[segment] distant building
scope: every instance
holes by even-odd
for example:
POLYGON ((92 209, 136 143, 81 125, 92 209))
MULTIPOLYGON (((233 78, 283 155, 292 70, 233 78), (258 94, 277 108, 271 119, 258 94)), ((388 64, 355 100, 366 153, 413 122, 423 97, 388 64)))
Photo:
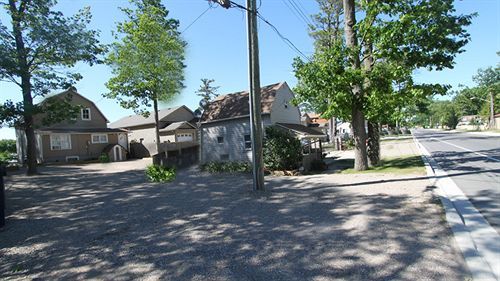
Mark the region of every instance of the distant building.
MULTIPOLYGON (((192 111, 184 105, 180 106, 159 110, 158 115, 159 115, 160 141, 166 152, 166 145, 172 143, 190 143, 191 145, 197 145, 196 132, 196 126, 191 122, 195 117, 192 111)), ((149 116, 145 117, 141 115, 130 115, 122 118, 110 124, 109 128, 118 128, 128 130, 128 138, 132 144, 138 143, 142 145, 143 150, 139 153, 136 149, 133 154, 141 154, 134 157, 146 157, 154 155, 158 153, 157 149, 156 140, 154 112, 150 112, 149 116)), ((178 148, 171 148, 174 150, 178 148)))
MULTIPOLYGON (((48 126, 42 126, 42 120, 45 114, 34 115, 34 122, 36 143, 37 163, 48 162, 65 162, 83 160, 96 159, 103 154, 107 154, 111 161, 119 161, 127 159, 128 146, 127 134, 125 130, 117 129, 111 129, 107 127, 108 120, 95 104, 90 100, 79 94, 73 87, 50 98, 71 98, 71 104, 81 106, 80 114, 72 119, 48 126)), ((24 131, 20 129, 16 129, 16 136, 19 161, 23 164, 26 157, 26 151, 27 147, 26 138, 24 131)))

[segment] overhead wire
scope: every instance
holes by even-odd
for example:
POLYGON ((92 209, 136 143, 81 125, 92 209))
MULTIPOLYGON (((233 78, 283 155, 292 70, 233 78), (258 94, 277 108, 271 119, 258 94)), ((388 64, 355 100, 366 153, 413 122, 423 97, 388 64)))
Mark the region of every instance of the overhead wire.
POLYGON ((281 0, 283 3, 292 13, 298 20, 304 23, 307 28, 308 24, 290 5, 286 0, 281 0))
POLYGON ((205 10, 196 18, 183 30, 182 29, 181 34, 188 30, 191 26, 195 23, 206 13, 211 9, 213 8, 210 4, 209 7, 205 10))
POLYGON ((306 24, 307 25, 308 25, 312 24, 308 17, 297 3, 295 0, 288 0, 288 1, 297 12, 306 24))
POLYGON ((301 50, 296 47, 294 43, 289 40, 289 39, 282 35, 280 31, 271 23, 266 19, 259 13, 257 13, 257 17, 258 17, 264 22, 270 26, 275 32, 290 48, 294 50, 300 55, 307 60, 310 60, 301 50))
MULTIPOLYGON (((231 7, 235 7, 249 12, 251 13, 255 13, 257 17, 269 26, 270 26, 275 33, 293 50, 298 54, 304 58, 309 61, 310 59, 292 42, 279 31, 277 27, 272 24, 272 23, 262 16, 260 12, 257 9, 255 12, 233 1, 229 1, 231 5, 231 7)), ((206 0, 209 1, 209 2, 214 0, 206 0)))

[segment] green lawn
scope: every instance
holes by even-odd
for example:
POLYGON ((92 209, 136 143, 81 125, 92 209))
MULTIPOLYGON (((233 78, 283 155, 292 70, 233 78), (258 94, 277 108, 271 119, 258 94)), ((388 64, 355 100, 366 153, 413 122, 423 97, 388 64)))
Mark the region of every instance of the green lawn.
MULTIPOLYGON (((352 168, 346 169, 341 172, 345 174, 364 173, 382 173, 405 174, 420 174, 425 175, 425 167, 423 162, 420 156, 409 155, 411 156, 404 156, 396 158, 386 158, 382 159, 380 164, 374 167, 370 167, 369 170, 363 171, 356 171, 352 168)), ((352 167, 354 166, 353 160, 352 163, 353 164, 349 166, 352 167)))

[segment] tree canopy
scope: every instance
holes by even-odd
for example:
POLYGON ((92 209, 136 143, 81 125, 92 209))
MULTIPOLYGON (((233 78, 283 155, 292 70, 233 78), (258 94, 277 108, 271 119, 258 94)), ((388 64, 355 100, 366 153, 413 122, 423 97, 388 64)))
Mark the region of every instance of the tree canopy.
POLYGON ((128 20, 117 25, 116 42, 112 45, 112 49, 105 61, 112 67, 113 77, 105 84, 110 91, 103 96, 116 99, 122 107, 132 109, 137 113, 147 115, 154 99, 169 102, 183 89, 184 73, 184 51, 186 44, 181 38, 178 30, 179 24, 177 20, 168 18, 169 11, 157 0, 131 0, 136 9, 122 8, 123 12, 127 15, 128 20))
MULTIPOLYGON (((412 72, 419 68, 423 68, 439 70, 453 67, 455 56, 463 51, 463 47, 468 41, 470 36, 464 28, 470 24, 473 15, 456 15, 452 0, 428 0, 424 1, 402 0, 393 1, 345 0, 343 10, 345 29, 341 40, 325 41, 325 33, 313 33, 316 43, 315 53, 308 62, 296 57, 293 64, 298 83, 295 90, 297 103, 308 102, 326 117, 336 116, 345 120, 354 121, 355 113, 359 109, 370 122, 387 122, 389 118, 401 119, 401 109, 435 93, 444 93, 450 87, 445 85, 417 85, 412 78, 412 72), (353 14, 352 10, 362 11, 353 14)), ((316 19, 330 19, 331 8, 339 4, 337 0, 318 0, 323 16, 316 19), (327 1, 329 5, 320 5, 327 1)), ((356 131, 362 134, 364 130, 362 123, 353 126, 356 143, 362 148, 363 137, 358 138, 356 131)), ((324 26, 323 21, 317 21, 318 26, 324 26)))
POLYGON ((149 109, 152 105, 155 118, 156 139, 157 149, 160 153, 160 145, 158 111, 158 101, 169 102, 184 88, 184 58, 186 42, 182 40, 179 31, 179 21, 168 17, 169 12, 160 0, 132 0, 131 2, 135 5, 135 9, 121 8, 127 16, 128 20, 117 25, 116 42, 106 60, 112 68, 113 77, 105 84, 110 91, 103 96, 116 99, 122 107, 132 109, 138 114, 149 116, 149 109))
POLYGON ((79 62, 85 62, 91 65, 100 62, 99 57, 105 50, 105 46, 98 42, 99 31, 87 29, 91 19, 90 8, 84 8, 75 15, 67 18, 61 12, 53 10, 56 0, 8 0, 3 6, 10 18, 10 23, 9 27, 0 21, 0 80, 11 82, 19 86, 22 94, 22 102, 15 102, 8 99, 0 108, 0 123, 25 129, 28 144, 27 153, 29 174, 36 173, 35 145, 33 115, 51 110, 61 109, 58 114, 52 114, 56 118, 48 121, 56 122, 67 118, 74 112, 65 110, 68 104, 57 106, 57 102, 65 102, 55 100, 34 105, 33 98, 45 96, 54 90, 67 88, 81 79, 81 75, 71 69, 79 62))

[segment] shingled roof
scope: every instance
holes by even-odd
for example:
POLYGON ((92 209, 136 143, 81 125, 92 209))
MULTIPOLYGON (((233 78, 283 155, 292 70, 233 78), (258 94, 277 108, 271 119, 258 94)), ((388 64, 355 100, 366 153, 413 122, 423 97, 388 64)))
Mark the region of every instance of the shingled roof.
MULTIPOLYGON (((210 122, 227 119, 249 116, 249 95, 248 91, 243 91, 239 92, 233 93, 217 97, 215 100, 209 103, 201 118, 201 122, 210 122)), ((281 82, 261 87, 261 110, 262 114, 269 114, 276 95, 276 91, 282 87, 287 82, 281 82)))
MULTIPOLYGON (((150 112, 149 116, 147 118, 141 115, 130 115, 122 118, 108 125, 108 127, 113 128, 128 128, 138 126, 148 125, 155 124, 154 113, 150 112)), ((181 108, 185 108, 189 111, 192 111, 184 105, 180 106, 163 109, 158 111, 159 121, 167 117, 174 112, 181 108)))

